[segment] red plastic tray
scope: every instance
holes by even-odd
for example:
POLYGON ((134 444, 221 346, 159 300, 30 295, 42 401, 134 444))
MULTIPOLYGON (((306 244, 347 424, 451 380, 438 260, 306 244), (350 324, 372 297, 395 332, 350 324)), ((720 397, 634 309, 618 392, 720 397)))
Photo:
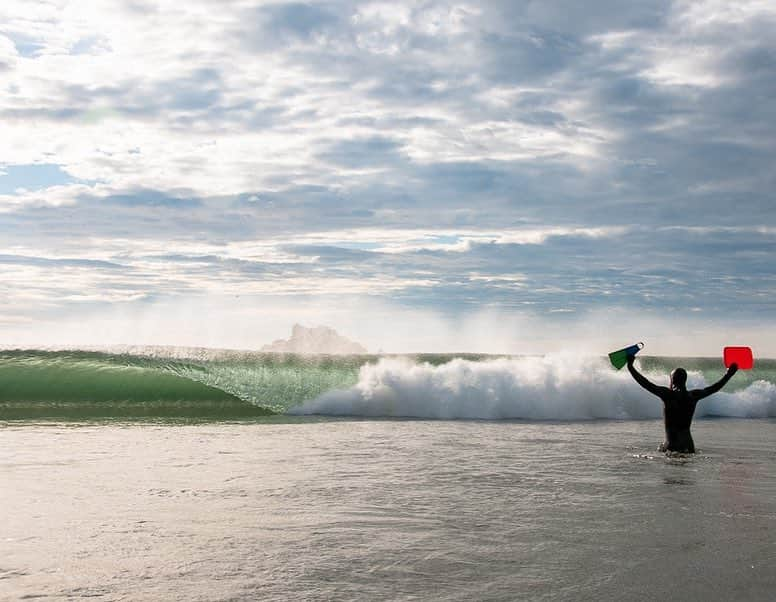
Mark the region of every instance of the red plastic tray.
POLYGON ((752 369, 754 361, 751 348, 747 347, 730 346, 724 348, 723 355, 725 367, 729 367, 732 363, 736 363, 739 369, 743 369, 745 370, 752 369))

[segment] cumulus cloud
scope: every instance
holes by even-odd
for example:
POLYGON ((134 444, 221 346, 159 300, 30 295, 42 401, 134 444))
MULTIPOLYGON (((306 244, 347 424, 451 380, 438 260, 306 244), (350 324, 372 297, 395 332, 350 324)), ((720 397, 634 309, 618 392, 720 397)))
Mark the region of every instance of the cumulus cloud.
POLYGON ((431 308, 449 317, 486 308, 555 321, 586 320, 602 308, 706 317, 712 329, 727 315, 751 322, 769 315, 776 282, 771 264, 776 226, 773 210, 776 70, 775 11, 767 2, 659 1, 623 3, 423 1, 392 2, 318 1, 145 2, 112 0, 27 3, 9 0, 0 7, 0 257, 6 324, 28 325, 32 317, 68 315, 119 303, 145 310, 165 299, 188 300, 213 295, 246 295, 257 308, 279 297, 376 299, 405 311, 431 308))

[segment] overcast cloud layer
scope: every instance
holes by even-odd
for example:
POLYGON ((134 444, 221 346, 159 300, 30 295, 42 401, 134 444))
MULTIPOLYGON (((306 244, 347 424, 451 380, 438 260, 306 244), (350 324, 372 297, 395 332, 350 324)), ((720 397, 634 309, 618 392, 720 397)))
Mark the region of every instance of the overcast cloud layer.
POLYGON ((419 1, 415 2, 105 1, 4 1, 0 6, 0 325, 4 344, 160 343, 255 347, 287 333, 293 321, 331 324, 375 350, 545 351, 569 346, 624 344, 651 337, 657 352, 715 355, 722 344, 752 343, 760 353, 776 355, 776 205, 776 4, 767 0, 679 2, 419 1))

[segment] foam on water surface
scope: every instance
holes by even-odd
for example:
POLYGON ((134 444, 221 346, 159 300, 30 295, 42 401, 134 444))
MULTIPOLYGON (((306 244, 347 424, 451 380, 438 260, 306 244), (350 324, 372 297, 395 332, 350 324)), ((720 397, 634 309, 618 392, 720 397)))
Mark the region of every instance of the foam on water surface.
MULTIPOLYGON (((289 411, 304 414, 409 417, 443 419, 468 419, 575 420, 598 419, 647 419, 661 417, 662 405, 658 399, 638 386, 627 372, 615 372, 603 358, 552 355, 541 357, 505 358, 476 361, 456 359, 440 365, 400 358, 384 359, 361 367, 358 384, 345 390, 330 391, 289 411)), ((722 392, 700 403, 697 410, 697 416, 776 417, 776 386, 771 382, 759 380, 736 392, 722 392)), ((710 384, 701 370, 690 370, 688 378, 688 388, 701 388, 710 384)), ((666 376, 657 371, 648 371, 647 377, 660 383, 666 376)))

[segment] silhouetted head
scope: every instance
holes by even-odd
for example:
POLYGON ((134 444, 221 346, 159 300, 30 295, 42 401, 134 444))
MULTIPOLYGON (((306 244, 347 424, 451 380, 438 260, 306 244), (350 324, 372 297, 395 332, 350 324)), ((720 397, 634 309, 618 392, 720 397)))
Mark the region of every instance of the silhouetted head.
POLYGON ((671 374, 671 389, 678 390, 682 390, 686 388, 687 376, 687 371, 683 368, 679 367, 674 370, 671 374))

